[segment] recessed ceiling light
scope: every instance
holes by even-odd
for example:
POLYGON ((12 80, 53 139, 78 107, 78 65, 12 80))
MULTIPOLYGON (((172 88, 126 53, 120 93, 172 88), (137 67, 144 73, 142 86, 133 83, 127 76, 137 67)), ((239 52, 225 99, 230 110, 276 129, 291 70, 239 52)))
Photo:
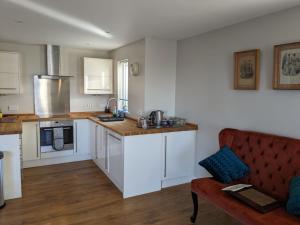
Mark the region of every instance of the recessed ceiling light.
POLYGON ((15 20, 15 23, 20 24, 24 23, 23 22, 22 20, 15 20))

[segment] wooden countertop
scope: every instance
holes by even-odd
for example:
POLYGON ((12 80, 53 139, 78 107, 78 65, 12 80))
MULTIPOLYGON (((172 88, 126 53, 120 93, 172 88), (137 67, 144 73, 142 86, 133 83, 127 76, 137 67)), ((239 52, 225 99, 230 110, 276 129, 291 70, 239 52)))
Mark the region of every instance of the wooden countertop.
POLYGON ((176 132, 181 131, 198 130, 198 126, 195 124, 191 124, 189 123, 182 127, 159 128, 148 129, 138 128, 137 125, 137 121, 134 119, 127 118, 123 121, 105 122, 100 121, 100 120, 95 117, 90 117, 89 119, 95 122, 104 127, 113 131, 122 136, 131 136, 135 135, 152 134, 157 133, 176 132))
POLYGON ((170 132, 185 131, 194 130, 198 130, 198 125, 194 124, 187 123, 185 126, 181 127, 164 128, 144 129, 137 127, 137 123, 135 119, 127 118, 123 121, 113 122, 103 122, 96 118, 97 115, 101 115, 106 114, 103 112, 78 112, 74 113, 71 113, 67 115, 61 116, 56 116, 44 118, 41 118, 36 115, 32 114, 11 115, 8 117, 15 117, 17 121, 8 123, 0 123, 0 135, 15 134, 22 134, 22 122, 27 122, 42 121, 51 119, 55 120, 76 119, 89 119, 95 122, 104 127, 113 131, 122 136, 127 136, 147 134, 161 133, 170 132))

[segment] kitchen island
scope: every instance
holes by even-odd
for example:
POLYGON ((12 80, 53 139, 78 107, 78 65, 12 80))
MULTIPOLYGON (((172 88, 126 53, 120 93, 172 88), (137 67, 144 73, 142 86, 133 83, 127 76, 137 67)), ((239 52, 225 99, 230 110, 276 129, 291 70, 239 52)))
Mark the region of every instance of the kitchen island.
MULTIPOLYGON (((15 135, 19 138, 22 137, 22 158, 24 168, 76 161, 92 159, 122 193, 124 198, 161 190, 161 188, 188 182, 194 177, 194 163, 195 145, 197 125, 189 124, 181 127, 150 129, 145 130, 136 126, 136 120, 129 118, 119 122, 102 122, 96 116, 102 114, 100 111, 94 113, 71 113, 64 116, 45 118, 40 118, 34 114, 20 115, 16 115, 17 119, 15 123, 5 124, 0 124, 0 134, 5 135, 15 135), (71 155, 49 159, 45 159, 41 157, 39 145, 39 122, 46 120, 67 120, 65 119, 74 120, 74 150, 71 155)), ((20 164, 21 158, 21 149, 19 144, 19 152, 15 151, 19 156, 18 161, 13 161, 13 165, 20 164)), ((21 174, 12 176, 18 176, 21 181, 21 174)), ((19 186, 19 193, 21 193, 21 184, 19 186)))

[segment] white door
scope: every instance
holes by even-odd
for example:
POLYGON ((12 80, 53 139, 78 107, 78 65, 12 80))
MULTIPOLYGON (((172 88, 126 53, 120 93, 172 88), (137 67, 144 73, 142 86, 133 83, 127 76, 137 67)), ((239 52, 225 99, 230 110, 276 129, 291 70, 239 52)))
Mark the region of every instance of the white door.
POLYGON ((193 176, 194 164, 195 139, 195 131, 184 131, 182 132, 163 133, 163 138, 163 179, 169 179, 187 177, 187 176, 191 177, 193 176))
POLYGON ((90 127, 89 120, 83 119, 81 120, 75 120, 74 123, 74 143, 75 153, 81 155, 89 155, 90 153, 90 140, 89 142, 90 136, 90 127))
POLYGON ((91 121, 90 122, 90 139, 89 137, 90 143, 90 150, 91 158, 94 160, 96 160, 96 142, 97 128, 97 124, 91 121))
POLYGON ((123 161, 123 146, 122 137, 110 131, 108 131, 107 136, 108 160, 109 176, 109 177, 116 186, 122 191, 123 191, 123 180, 124 176, 123 161))
POLYGON ((37 122, 26 122, 22 123, 22 145, 23 161, 27 161, 40 159, 40 152, 39 135, 40 137, 39 128, 39 123, 37 122))

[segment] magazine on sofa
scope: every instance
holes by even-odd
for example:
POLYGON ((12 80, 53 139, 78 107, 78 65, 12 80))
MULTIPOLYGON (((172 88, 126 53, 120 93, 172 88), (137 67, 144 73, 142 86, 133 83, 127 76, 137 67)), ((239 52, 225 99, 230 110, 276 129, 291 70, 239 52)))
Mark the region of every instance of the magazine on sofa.
POLYGON ((229 186, 222 189, 224 191, 230 191, 234 192, 247 188, 252 187, 252 185, 248 184, 238 184, 230 186, 229 186))
POLYGON ((239 184, 231 186, 221 189, 224 191, 228 193, 235 198, 239 200, 249 206, 257 210, 262 213, 265 213, 275 209, 281 206, 280 202, 274 198, 256 189, 252 185, 244 184, 239 184))

